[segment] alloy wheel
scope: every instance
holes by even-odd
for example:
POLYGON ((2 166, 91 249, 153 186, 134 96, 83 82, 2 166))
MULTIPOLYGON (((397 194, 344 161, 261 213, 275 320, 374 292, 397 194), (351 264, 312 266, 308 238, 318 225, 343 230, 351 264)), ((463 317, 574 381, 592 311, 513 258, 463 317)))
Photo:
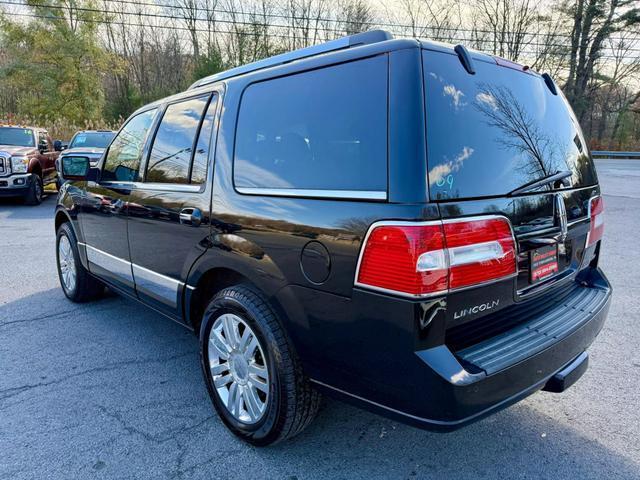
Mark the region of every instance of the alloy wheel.
POLYGON ((259 422, 266 411, 269 398, 269 374, 263 350, 257 337, 247 323, 238 315, 226 313, 216 319, 209 333, 208 344, 208 352, 209 366, 214 387, 220 399, 230 414, 237 420, 246 424, 253 424, 259 422))
POLYGON ((74 255, 69 238, 65 235, 61 235, 58 246, 58 258, 60 273, 65 289, 69 292, 73 292, 76 285, 76 269, 74 255))

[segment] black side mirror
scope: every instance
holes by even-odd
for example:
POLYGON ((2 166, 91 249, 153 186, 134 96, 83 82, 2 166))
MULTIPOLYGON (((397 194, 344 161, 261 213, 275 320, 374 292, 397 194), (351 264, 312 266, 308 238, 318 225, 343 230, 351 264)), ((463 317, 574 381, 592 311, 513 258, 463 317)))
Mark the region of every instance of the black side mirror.
POLYGON ((61 158, 62 168, 62 173, 65 180, 87 180, 90 167, 90 161, 88 157, 78 156, 66 156, 61 158))
POLYGON ((59 152, 63 150, 64 149, 63 144, 61 140, 55 140, 53 143, 54 151, 59 152))
POLYGON ((132 169, 123 165, 118 165, 115 170, 115 179, 118 181, 125 181, 132 182, 136 180, 137 170, 132 169))

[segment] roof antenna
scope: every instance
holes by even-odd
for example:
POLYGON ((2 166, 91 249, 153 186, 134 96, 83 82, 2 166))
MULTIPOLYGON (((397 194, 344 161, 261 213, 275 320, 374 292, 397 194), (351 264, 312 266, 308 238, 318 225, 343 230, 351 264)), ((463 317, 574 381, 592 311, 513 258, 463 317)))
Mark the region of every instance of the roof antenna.
POLYGON ((458 56, 460 61, 467 72, 472 75, 476 73, 474 64, 471 56, 466 48, 463 45, 459 44, 454 47, 454 50, 458 56))
POLYGON ((553 95, 557 95, 557 89, 555 83, 551 77, 548 73, 544 73, 541 75, 545 83, 553 95))

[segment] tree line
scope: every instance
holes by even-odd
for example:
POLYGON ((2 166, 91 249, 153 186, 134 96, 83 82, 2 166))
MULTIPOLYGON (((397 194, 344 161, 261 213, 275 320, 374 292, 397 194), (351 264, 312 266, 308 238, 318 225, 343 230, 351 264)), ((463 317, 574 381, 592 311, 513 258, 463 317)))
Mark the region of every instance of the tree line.
POLYGON ((640 0, 397 0, 392 3, 370 0, 164 0, 0 0, 0 118, 50 124, 64 138, 77 128, 115 127, 140 105, 186 89, 197 78, 273 55, 375 28, 382 28, 398 36, 419 37, 467 46, 512 60, 553 75, 569 100, 593 148, 640 149, 640 0))

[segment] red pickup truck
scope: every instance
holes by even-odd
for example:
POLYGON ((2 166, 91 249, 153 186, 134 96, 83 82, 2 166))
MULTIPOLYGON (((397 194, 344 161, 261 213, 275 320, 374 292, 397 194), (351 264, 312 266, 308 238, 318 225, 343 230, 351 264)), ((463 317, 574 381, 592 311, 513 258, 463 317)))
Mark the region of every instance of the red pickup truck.
POLYGON ((27 204, 34 205, 41 203, 43 196, 44 186, 56 182, 57 174, 55 163, 61 149, 61 145, 55 148, 46 131, 42 128, 8 125, 0 125, 0 197, 22 197, 27 204))

